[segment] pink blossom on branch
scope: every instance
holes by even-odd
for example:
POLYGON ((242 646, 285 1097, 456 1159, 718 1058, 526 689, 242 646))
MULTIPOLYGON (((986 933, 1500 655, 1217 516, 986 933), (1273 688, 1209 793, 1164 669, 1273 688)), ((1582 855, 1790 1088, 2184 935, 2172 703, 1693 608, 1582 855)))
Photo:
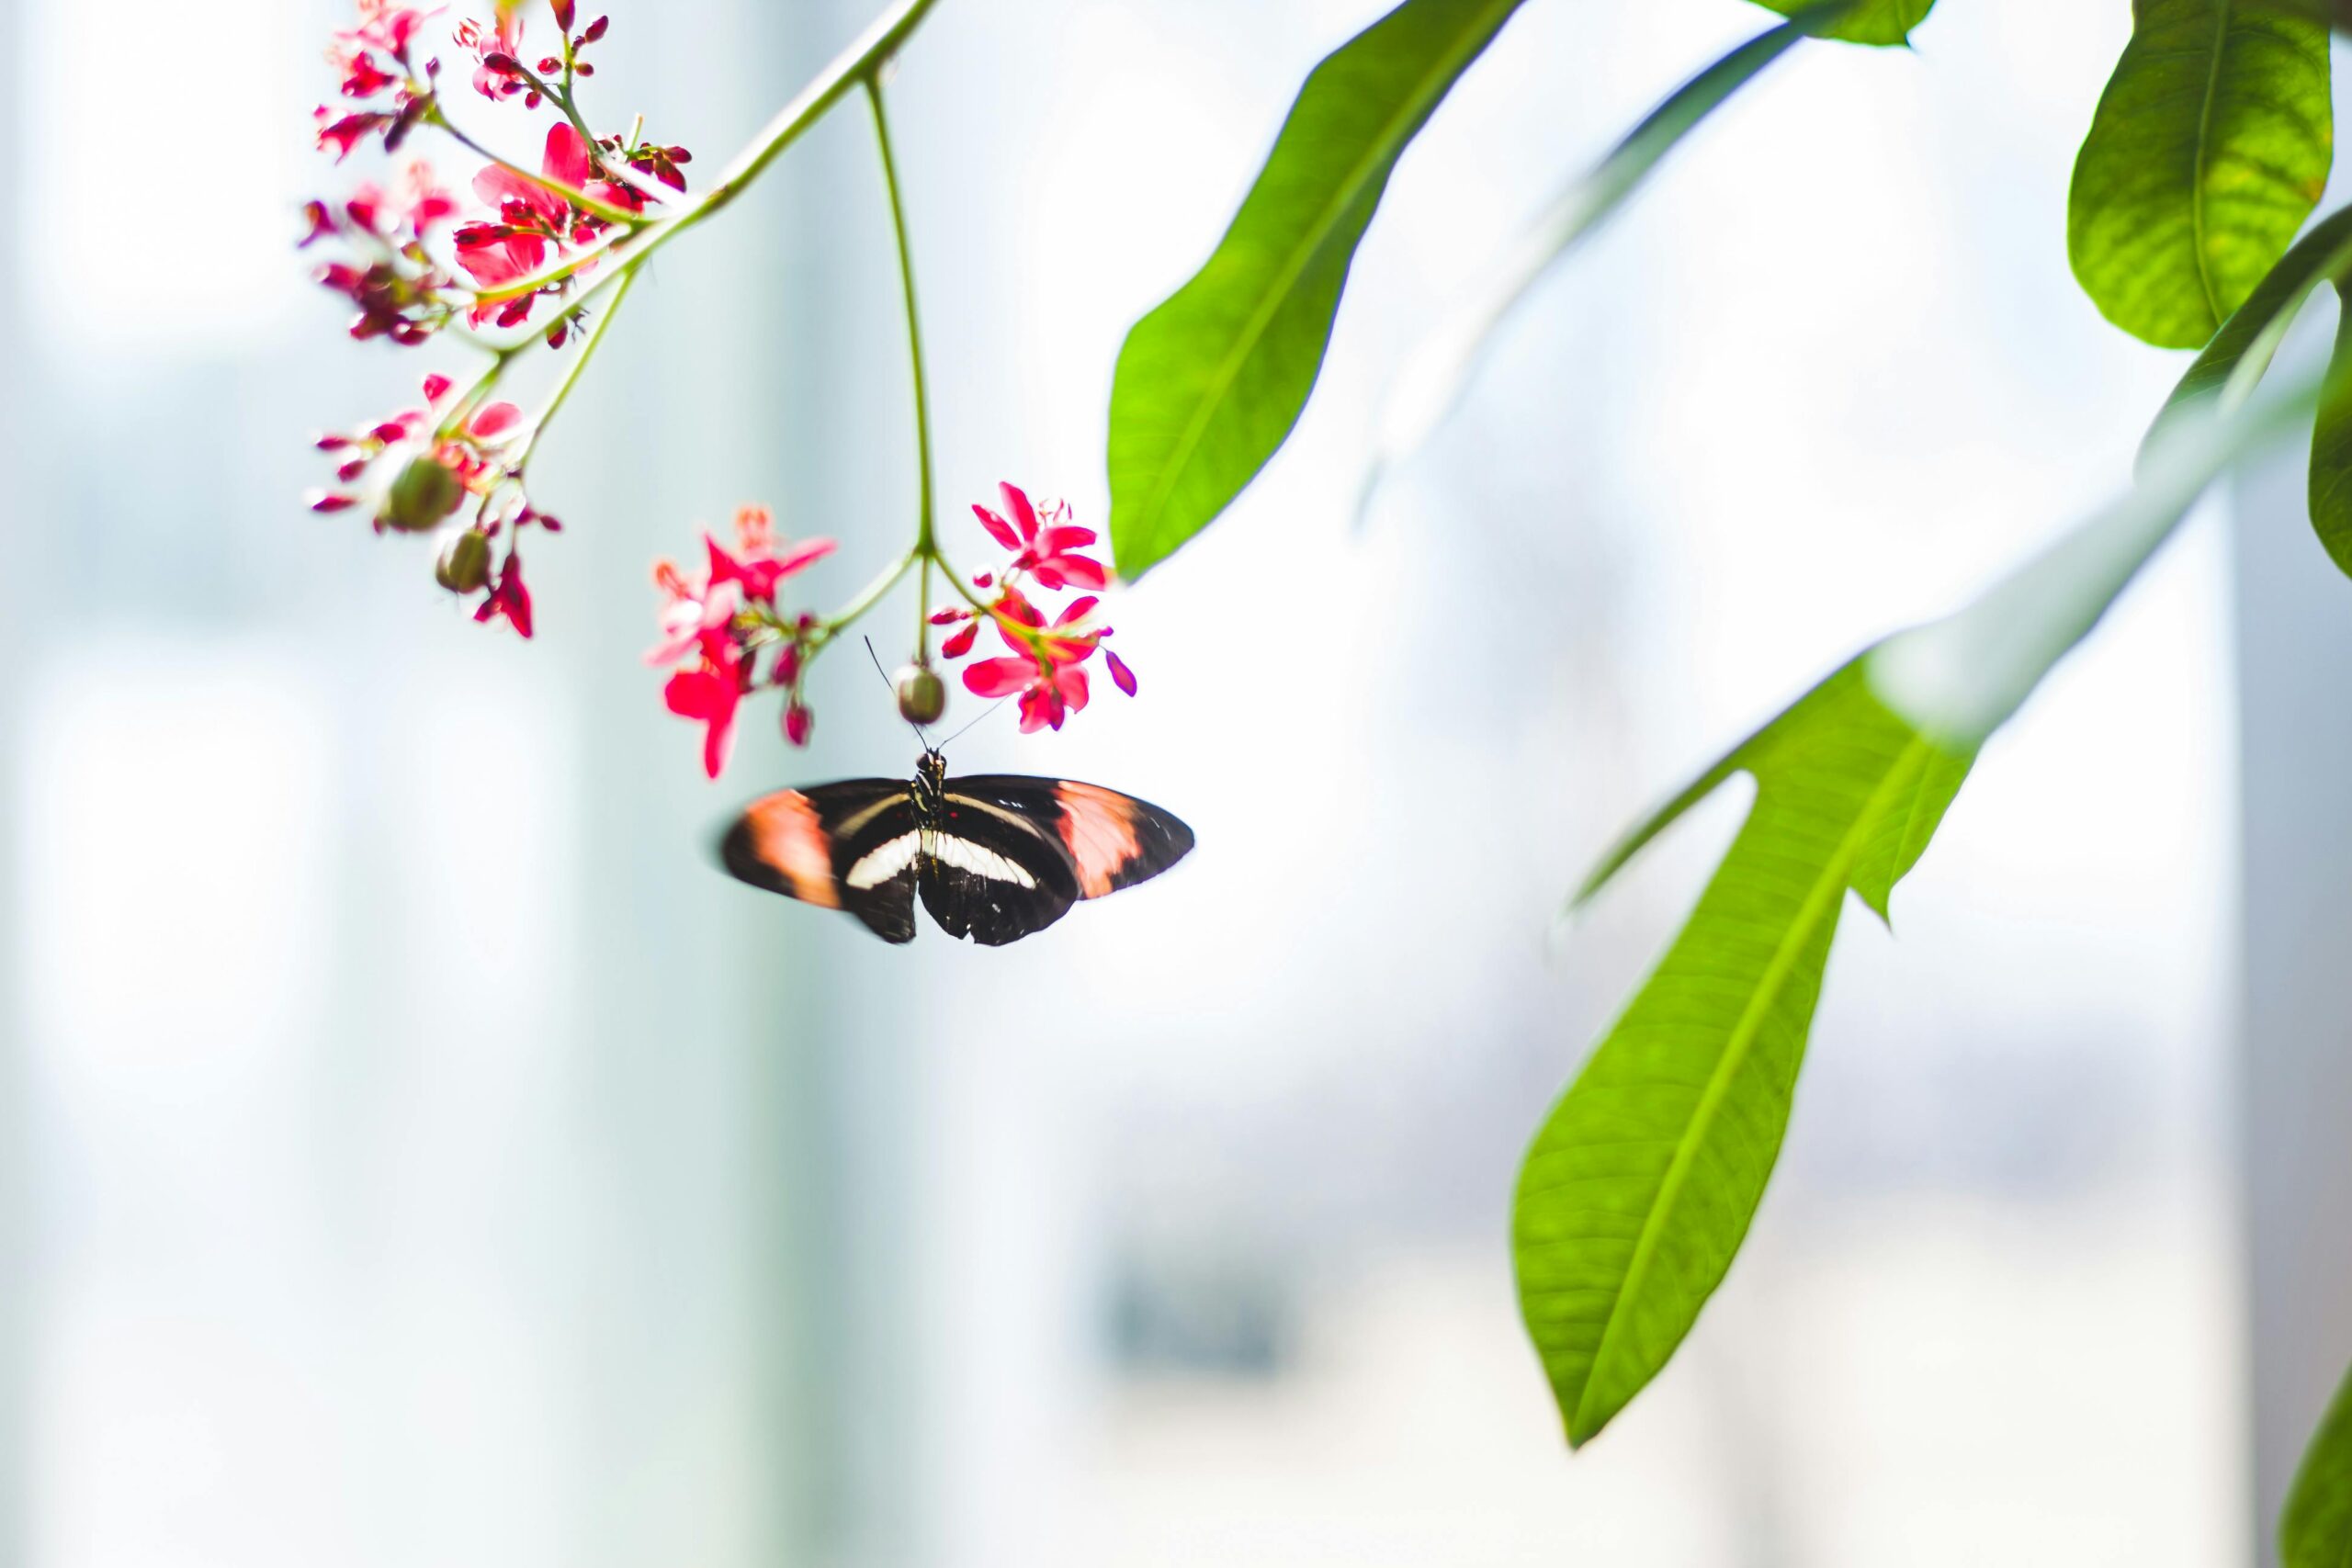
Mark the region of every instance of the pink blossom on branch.
POLYGON ((997 620, 999 635, 1015 655, 981 660, 963 671, 966 687, 984 699, 1018 695, 1022 732, 1029 733, 1045 727, 1058 729, 1069 714, 1082 710, 1089 700, 1088 678, 1080 666, 1096 650, 1102 632, 1086 628, 1086 621, 1100 602, 1091 596, 1078 598, 1061 611, 1051 626, 1041 628, 1020 627, 1001 617, 997 620))
POLYGON ((1007 481, 999 488, 1010 519, 976 503, 972 511, 1000 545, 1017 553, 1007 573, 1030 572, 1042 587, 1056 591, 1069 585, 1097 592, 1107 585, 1107 572, 1098 561, 1074 552, 1096 540, 1095 531, 1068 524, 1069 511, 1066 502, 1056 502, 1042 518, 1025 492, 1007 481))
POLYGON ((783 730, 792 744, 806 744, 814 720, 799 693, 807 647, 819 627, 814 615, 787 616, 776 604, 780 583, 831 554, 836 547, 829 537, 789 542, 777 532, 767 508, 746 505, 736 515, 736 549, 731 552, 706 533, 707 570, 692 579, 672 562, 658 562, 653 578, 665 601, 661 610, 662 637, 644 656, 656 668, 693 662, 673 672, 663 690, 669 710, 705 726, 704 766, 708 776, 718 778, 729 754, 741 700, 757 682, 756 664, 762 649, 775 647, 768 683, 788 692, 783 730))
MULTIPOLYGON (((1072 524, 1067 502, 1039 508, 1022 489, 1008 482, 1000 486, 1002 513, 976 503, 973 513, 993 539, 1014 556, 1001 574, 980 573, 971 581, 975 590, 995 590, 975 607, 951 606, 933 613, 932 624, 959 626, 940 647, 943 657, 953 661, 972 653, 982 624, 993 625, 1011 654, 975 662, 962 673, 967 689, 984 698, 1018 697, 1022 729, 1056 728, 1088 704, 1090 689, 1083 665, 1112 631, 1092 619, 1101 603, 1091 592, 1074 598, 1049 621, 1023 584, 1042 592, 1105 587, 1109 574, 1099 561, 1079 552, 1097 538, 1093 531, 1072 524)), ((1130 697, 1137 690, 1134 672, 1114 652, 1102 649, 1112 682, 1130 697)))

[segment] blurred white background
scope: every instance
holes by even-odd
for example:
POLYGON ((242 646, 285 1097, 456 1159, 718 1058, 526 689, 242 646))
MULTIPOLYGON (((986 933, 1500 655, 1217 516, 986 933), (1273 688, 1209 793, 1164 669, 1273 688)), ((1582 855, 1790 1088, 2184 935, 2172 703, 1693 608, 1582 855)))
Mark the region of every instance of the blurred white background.
MULTIPOLYGON (((569 530, 533 553, 542 635, 527 645, 466 622, 414 548, 300 510, 312 433, 397 407, 445 353, 352 344, 291 244, 298 202, 349 180, 308 151, 327 0, 0 0, 16 132, 0 257, 10 580, 0 585, 6 864, 6 1560, 40 1568, 1435 1563, 1753 1568, 2021 1563, 2207 1567, 2251 1561, 2228 1059, 2235 793, 2225 549, 2201 521, 1992 749, 1896 908, 1898 936, 1849 918, 1781 1171, 1733 1278, 1667 1375, 1601 1440, 1571 1460, 1511 1307, 1506 1215, 1516 1159, 1547 1102, 1674 928, 1743 804, 1732 790, 1566 932, 1558 901, 1623 821, 1871 636, 1941 609, 2115 486, 2178 364, 2107 328, 2065 271, 2064 184, 2130 8, 1946 0, 1909 53, 1807 46, 1707 128, 1607 234, 1532 298, 1457 418, 1355 528, 1350 513, 1387 374, 1487 253, 1659 96, 1770 17, 1734 0, 1533 0, 1408 155, 1361 256, 1317 400, 1292 444, 1234 512, 1118 607, 1143 694, 1027 739, 1002 716, 956 743, 954 764, 1094 777, 1180 811, 1203 846, 1177 874, 1001 953, 924 935, 908 951, 719 876, 707 840, 731 804, 783 781, 908 771, 916 750, 857 657, 821 669, 815 748, 788 755, 764 712, 718 787, 636 656, 653 630, 646 567, 749 498, 846 547, 811 582, 838 600, 905 536, 914 489, 886 215, 864 115, 837 116, 722 221, 662 254, 534 471, 569 530)), ((1103 408, 1121 333, 1206 254, 1311 63, 1380 13, 1375 0, 945 0, 894 83, 951 513, 1010 478, 1102 519, 1103 408)), ((593 104, 718 164, 866 18, 858 0, 618 0, 593 104)), ((461 92, 468 123, 526 156, 537 130, 461 92)))

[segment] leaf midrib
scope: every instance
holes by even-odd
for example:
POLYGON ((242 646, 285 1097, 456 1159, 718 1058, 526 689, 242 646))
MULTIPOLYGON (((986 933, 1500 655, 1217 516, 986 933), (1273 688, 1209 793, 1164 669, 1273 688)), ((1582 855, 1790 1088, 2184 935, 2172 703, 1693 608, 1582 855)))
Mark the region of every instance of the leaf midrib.
MULTIPOLYGON (((1276 286, 1252 312, 1233 349, 1221 360, 1210 383, 1210 389, 1173 446, 1140 513, 1139 527, 1151 528, 1239 375, 1241 369, 1308 265, 1383 160, 1380 150, 1434 99, 1431 83, 1450 83, 1484 44, 1465 49, 1459 44, 1438 58, 1445 68, 1427 74, 1396 114, 1385 123, 1369 153, 1353 166, 1337 198, 1328 203, 1309 231, 1311 238, 1286 258, 1276 286)), ((1498 16, 1508 17, 1523 0, 1495 0, 1479 13, 1478 26, 1465 30, 1464 38, 1486 39, 1500 25, 1498 16)))
POLYGON ((1929 743, 1916 735, 1889 765, 1886 773, 1838 843, 1768 963, 1763 976, 1738 1018, 1673 1156, 1642 1231, 1597 1346, 1571 1423, 1573 1442, 1592 1435, 1585 1424, 1600 1375, 1654 1259, 1664 1227, 1660 1217, 1671 1213, 1709 1129, 1777 997, 1795 967, 1796 959, 1826 915, 1835 910, 1849 886, 1852 868, 1870 832, 1888 808, 1894 795, 1925 762, 1929 743))
POLYGON ((2207 255, 2206 188, 2213 108, 2218 96, 2222 68, 2235 0, 2217 0, 2215 32, 2209 60, 2206 87, 2200 107, 2196 142, 2191 202, 2193 248, 2200 287, 2215 328, 2227 317, 2211 275, 2207 255))

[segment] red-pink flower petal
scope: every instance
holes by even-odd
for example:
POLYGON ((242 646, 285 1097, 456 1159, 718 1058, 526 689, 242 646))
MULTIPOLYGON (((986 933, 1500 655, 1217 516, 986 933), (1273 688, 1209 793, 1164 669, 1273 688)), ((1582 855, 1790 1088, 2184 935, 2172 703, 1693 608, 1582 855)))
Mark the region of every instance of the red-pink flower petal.
POLYGON ((964 683, 970 692, 984 698, 998 698, 1028 689, 1036 682, 1039 672, 1033 660, 1016 657, 984 660, 965 668, 963 674, 964 683))
POLYGON ((1082 526, 1063 525, 1044 529, 1036 542, 1036 551, 1042 557, 1057 556, 1066 551, 1091 545, 1097 537, 1095 531, 1082 526))
POLYGON ((452 384, 448 377, 436 373, 432 373, 424 378, 422 385, 423 391, 428 404, 436 403, 447 394, 452 384))
POLYGON ((1039 528, 1037 514, 1025 492, 1009 482, 1000 482, 1000 491, 1008 514, 1019 529, 1021 542, 1025 544, 1035 539, 1039 528))
POLYGON ((1021 733, 1026 734, 1049 726, 1058 730, 1063 717, 1057 695, 1051 687, 1037 687, 1024 691, 1018 705, 1021 733))
POLYGON ((978 621, 971 621, 967 623, 942 644, 941 651, 944 657, 951 660, 960 658, 968 653, 975 644, 979 628, 978 621))
POLYGON ((719 777, 730 755, 734 735, 735 715, 731 709, 725 716, 711 722, 705 735, 704 763, 707 777, 714 779, 719 777))
POLYGON ((1073 600, 1056 618, 1053 624, 1056 628, 1066 626, 1081 620, 1100 604, 1099 598, 1090 595, 1073 600))
POLYGON ((559 120, 550 127, 545 143, 542 165, 543 174, 575 189, 584 189, 589 176, 590 158, 586 141, 568 121, 559 120))
POLYGON ((680 716, 694 719, 707 719, 722 710, 722 703, 731 705, 734 695, 733 686, 707 669, 676 671, 664 685, 664 702, 671 712, 680 716))
POLYGON ((1017 550, 1021 545, 1021 540, 1011 525, 1001 516, 981 505, 974 502, 972 510, 984 527, 1001 547, 1009 550, 1017 550))
POLYGON ((1112 680, 1116 686, 1127 696, 1132 697, 1136 694, 1136 681, 1131 670, 1115 652, 1106 649, 1103 652, 1112 680))
POLYGON ((818 537, 798 541, 775 558, 777 577, 792 576, 830 555, 837 548, 836 541, 828 537, 818 537))
POLYGON ((1090 694, 1088 677, 1083 670, 1072 666, 1057 670, 1052 681, 1060 699, 1071 712, 1081 710, 1087 705, 1090 694))
POLYGON ((520 409, 514 403, 501 401, 486 405, 475 414, 469 425, 469 433, 478 439, 491 439, 519 426, 523 418, 520 409))
POLYGON ((1072 554, 1053 556, 1039 563, 1038 575, 1041 581, 1045 581, 1048 570, 1066 582, 1084 589, 1100 590, 1107 586, 1107 573, 1101 564, 1087 557, 1072 554))

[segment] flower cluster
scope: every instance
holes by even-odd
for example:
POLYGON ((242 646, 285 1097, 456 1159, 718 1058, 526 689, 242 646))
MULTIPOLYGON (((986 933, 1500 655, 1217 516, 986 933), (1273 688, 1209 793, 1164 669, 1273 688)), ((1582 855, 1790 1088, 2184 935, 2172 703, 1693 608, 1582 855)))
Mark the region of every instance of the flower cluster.
MULTIPOLYGON (((537 172, 492 158, 454 192, 419 158, 340 198, 307 202, 302 246, 340 249, 318 266, 316 278, 352 303, 351 336, 414 346, 450 328, 514 328, 527 322, 542 299, 555 303, 539 337, 559 350, 585 325, 587 301, 572 293, 605 260, 629 266, 621 245, 648 222, 648 209, 685 186, 686 149, 644 141, 638 127, 624 136, 592 136, 573 92, 595 69, 582 54, 610 33, 605 17, 578 27, 573 0, 549 0, 559 36, 535 69, 520 57, 525 25, 516 0, 498 0, 493 20, 457 19, 451 37, 476 60, 473 86, 493 104, 520 96, 524 110, 554 107, 537 172)), ((489 396, 514 358, 538 340, 469 339, 491 354, 491 366, 458 394, 447 375, 425 378, 425 404, 318 442, 337 461, 334 484, 310 498, 316 512, 364 511, 379 532, 430 534, 440 542, 435 580, 461 596, 481 595, 474 615, 532 633, 532 608, 515 545, 523 527, 560 525, 530 502, 522 482, 525 461, 563 392, 535 418, 489 396)), ((318 144, 341 163, 363 142, 398 149, 422 125, 487 158, 447 118, 436 91, 440 67, 430 37, 442 12, 383 0, 357 0, 357 25, 334 33, 327 53, 345 105, 316 111, 318 144)))
POLYGON ((1066 502, 1040 510, 1021 489, 1008 482, 1000 485, 1003 513, 975 503, 973 512, 993 539, 1014 556, 1001 574, 983 573, 972 580, 974 588, 994 597, 933 612, 933 625, 959 626, 942 646, 943 656, 955 660, 972 652, 984 622, 993 626, 1010 654, 974 661, 962 671, 965 687, 983 698, 1018 697, 1022 731, 1060 728, 1068 716, 1087 706, 1091 691, 1084 665, 1100 647, 1111 681, 1130 697, 1137 690, 1134 673, 1114 650, 1100 646, 1113 630, 1094 619, 1101 602, 1091 592, 1069 601, 1049 621, 1023 585, 1051 592, 1072 588, 1100 591, 1108 578, 1102 563, 1078 551, 1096 541, 1093 530, 1072 524, 1066 502))
POLYGON ((647 664, 676 668, 663 687, 669 711, 705 726, 704 765, 708 776, 718 778, 731 750, 741 697, 763 684, 786 693, 783 731, 794 745, 806 745, 814 723, 801 689, 809 657, 827 637, 823 623, 811 613, 788 614, 778 605, 779 585, 835 550, 831 537, 787 543, 775 530, 772 514, 764 507, 746 506, 736 517, 737 547, 732 553, 706 533, 707 570, 692 578, 667 559, 657 564, 653 581, 663 597, 661 640, 645 655, 647 664), (775 649, 761 671, 763 652, 775 649))
MULTIPOLYGON (((565 113, 546 133, 538 173, 492 163, 474 175, 470 187, 484 209, 455 226, 450 258, 435 257, 427 244, 432 225, 460 217, 455 198, 436 189, 433 204, 390 205, 370 186, 347 203, 311 202, 306 245, 332 235, 350 243, 362 259, 322 265, 318 279, 358 306, 353 335, 419 344, 461 313, 470 326, 514 327, 526 321, 541 297, 560 299, 594 268, 594 256, 576 256, 611 235, 617 219, 634 219, 657 199, 656 186, 683 193, 688 149, 644 141, 638 134, 588 138, 571 96, 575 80, 594 73, 581 52, 607 35, 609 19, 600 17, 574 34, 571 0, 556 0, 560 51, 527 67, 517 56, 525 23, 518 11, 503 6, 494 23, 461 20, 454 38, 479 61, 473 85, 492 102, 520 95, 527 110, 554 98, 565 113), (390 221, 378 222, 345 212, 356 204, 390 221)), ((341 75, 343 95, 362 107, 339 116, 322 106, 317 112, 319 143, 341 159, 371 135, 396 148, 420 122, 446 126, 434 88, 440 62, 413 58, 429 14, 380 0, 360 0, 360 26, 335 34, 327 56, 341 75)), ((568 312, 548 327, 548 341, 560 348, 580 322, 568 312)))
POLYGON ((435 580, 459 596, 484 593, 473 615, 481 623, 503 618, 526 639, 533 634, 531 598, 524 581, 517 547, 521 529, 535 525, 550 533, 560 532, 560 520, 533 506, 524 491, 516 445, 529 434, 525 416, 513 402, 481 400, 477 392, 458 396, 447 377, 431 375, 424 380, 424 406, 403 409, 360 431, 324 434, 314 445, 337 457, 336 488, 312 492, 311 508, 324 514, 365 508, 377 532, 431 533, 442 538, 435 580), (504 536, 505 558, 492 568, 496 543, 504 536))
POLYGON ((546 80, 567 71, 582 78, 594 75, 594 66, 581 57, 587 47, 602 40, 608 29, 608 18, 600 16, 575 35, 575 0, 550 0, 550 7, 562 36, 562 54, 541 57, 534 72, 521 61, 524 22, 517 8, 503 6, 489 30, 471 18, 459 24, 456 39, 479 62, 471 82, 478 92, 493 102, 520 96, 526 109, 536 109, 549 93, 546 80))
MULTIPOLYGON (((308 498, 316 513, 363 514, 377 533, 424 536, 435 543, 435 579, 484 622, 503 622, 527 639, 536 628, 518 546, 526 527, 561 531, 525 488, 530 457, 603 339, 637 272, 656 249, 720 209, 733 186, 686 198, 689 149, 645 138, 641 116, 624 134, 603 134, 583 114, 578 93, 612 30, 604 16, 582 23, 575 0, 545 0, 555 37, 526 51, 526 0, 482 0, 486 15, 458 17, 390 0, 357 0, 356 25, 334 33, 328 51, 342 105, 316 110, 318 145, 341 164, 364 145, 396 153, 416 134, 447 136, 482 163, 447 186, 413 155, 342 197, 307 202, 302 246, 324 251, 315 276, 351 304, 350 335, 412 347, 446 335, 484 353, 488 362, 469 377, 425 376, 423 403, 316 441, 334 465, 333 482, 308 498), (535 166, 493 155, 450 118, 478 97, 498 113, 548 114, 535 166), (565 346, 580 344, 535 411, 495 397, 518 357, 565 346), (472 93, 443 97, 433 29, 470 59, 472 93)), ((883 574, 831 616, 783 604, 784 584, 834 550, 831 539, 784 540, 764 508, 742 509, 729 547, 705 534, 702 570, 658 565, 662 635, 646 661, 665 671, 664 705, 702 728, 704 769, 716 778, 728 760, 743 699, 763 689, 781 694, 785 738, 806 745, 814 725, 805 686, 812 661, 910 574, 922 584, 911 659, 892 680, 899 714, 920 727, 943 716, 948 685, 932 658, 933 627, 944 628, 942 665, 964 660, 962 684, 979 697, 1018 699, 1022 730, 1057 728, 1090 702, 1090 669, 1099 649, 1110 682, 1133 695, 1135 674, 1107 646, 1100 596, 1110 576, 1065 503, 1040 508, 1014 485, 1001 485, 1001 511, 976 505, 978 520, 1011 558, 996 570, 964 579, 945 559, 935 536, 920 334, 912 318, 911 257, 882 102, 884 74, 904 31, 895 28, 871 37, 831 79, 859 85, 870 98, 908 305, 923 501, 912 543, 883 574), (944 573, 959 602, 931 610, 933 573, 944 573), (1006 651, 972 658, 990 628, 1006 651)), ((747 181, 807 126, 809 117, 783 117, 735 162, 747 181)))
POLYGON ((339 115, 323 105, 315 110, 320 147, 334 149, 339 163, 363 140, 379 136, 387 151, 395 151, 434 107, 438 61, 428 59, 420 66, 412 59, 412 51, 430 13, 381 0, 358 0, 359 26, 333 33, 326 57, 340 77, 340 95, 356 107, 339 115))
MULTIPOLYGON (((477 327, 488 320, 503 328, 525 321, 540 297, 561 298, 575 278, 593 270, 594 259, 585 259, 567 275, 514 294, 509 288, 538 272, 553 252, 593 245, 612 225, 571 202, 554 187, 582 190, 597 200, 635 211, 646 200, 634 188, 591 177, 592 161, 587 142, 569 122, 551 125, 544 141, 540 181, 494 164, 481 171, 473 181, 474 193, 489 209, 489 215, 459 226, 454 236, 458 261, 478 289, 467 320, 477 327)), ((559 348, 569 334, 569 316, 549 329, 548 342, 559 348)))
POLYGON ((357 339, 385 336, 404 345, 421 342, 446 322, 458 307, 447 296, 454 279, 428 251, 425 243, 433 228, 450 220, 458 209, 453 195, 437 186, 429 165, 419 159, 408 164, 392 192, 365 183, 338 206, 316 199, 306 204, 303 248, 332 237, 347 243, 361 260, 322 263, 317 280, 348 298, 358 310, 348 330, 357 339))

